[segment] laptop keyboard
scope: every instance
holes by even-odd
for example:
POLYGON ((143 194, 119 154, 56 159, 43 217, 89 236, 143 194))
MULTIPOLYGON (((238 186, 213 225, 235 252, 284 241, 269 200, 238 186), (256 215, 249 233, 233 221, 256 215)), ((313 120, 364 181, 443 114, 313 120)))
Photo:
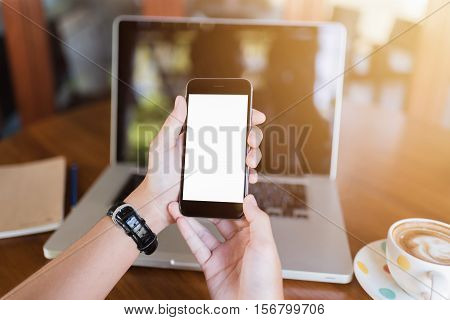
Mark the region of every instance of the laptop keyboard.
POLYGON ((297 184, 278 184, 261 182, 259 183, 249 185, 249 193, 254 195, 260 208, 272 216, 276 216, 298 218, 308 218, 307 214, 305 186, 297 184))
MULTIPOLYGON (((307 218, 305 186, 296 184, 277 184, 261 182, 259 183, 249 185, 249 193, 253 194, 257 200, 259 207, 270 215, 275 216, 299 218, 307 218)), ((121 202, 144 180, 144 175, 132 174, 114 199, 114 203, 121 202)))

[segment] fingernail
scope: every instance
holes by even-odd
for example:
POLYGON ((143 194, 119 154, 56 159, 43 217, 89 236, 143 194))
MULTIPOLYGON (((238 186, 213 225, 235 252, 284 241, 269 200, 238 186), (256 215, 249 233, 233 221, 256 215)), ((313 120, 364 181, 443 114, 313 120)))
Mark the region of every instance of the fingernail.
POLYGON ((257 206, 257 203, 255 197, 251 194, 250 193, 247 197, 248 200, 252 205, 257 206))
POLYGON ((170 202, 168 205, 168 208, 171 208, 176 209, 178 206, 178 202, 176 201, 172 201, 174 202, 170 202))
POLYGON ((251 140, 252 144, 256 139, 254 131, 250 131, 248 138, 250 142, 251 140))

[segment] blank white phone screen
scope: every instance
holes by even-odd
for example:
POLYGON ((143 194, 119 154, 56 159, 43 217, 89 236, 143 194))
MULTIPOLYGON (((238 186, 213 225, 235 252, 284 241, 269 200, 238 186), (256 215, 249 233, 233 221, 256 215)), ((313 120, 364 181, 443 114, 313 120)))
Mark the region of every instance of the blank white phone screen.
POLYGON ((189 94, 188 101, 188 108, 184 175, 183 200, 238 203, 243 203, 245 183, 245 168, 247 117, 248 95, 216 94, 189 94))

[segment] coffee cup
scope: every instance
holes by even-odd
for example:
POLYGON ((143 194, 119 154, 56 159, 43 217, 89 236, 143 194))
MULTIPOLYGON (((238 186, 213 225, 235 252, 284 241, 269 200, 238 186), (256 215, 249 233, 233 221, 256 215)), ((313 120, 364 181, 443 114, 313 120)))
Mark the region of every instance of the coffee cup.
POLYGON ((386 255, 388 267, 393 278, 402 289, 415 299, 450 299, 450 225, 442 222, 426 219, 413 218, 398 221, 389 228, 386 245, 386 255))

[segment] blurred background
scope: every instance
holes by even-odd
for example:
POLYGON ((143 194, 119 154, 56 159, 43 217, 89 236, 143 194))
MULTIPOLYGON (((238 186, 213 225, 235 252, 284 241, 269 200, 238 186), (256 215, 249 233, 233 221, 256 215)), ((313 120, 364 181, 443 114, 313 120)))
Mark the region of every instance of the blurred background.
POLYGON ((110 70, 111 58, 112 20, 122 14, 262 19, 300 21, 337 21, 345 25, 348 31, 347 55, 346 63, 349 70, 345 78, 344 105, 369 106, 399 110, 430 124, 450 129, 450 31, 449 6, 437 11, 449 1, 440 0, 206 0, 0 0, 0 139, 10 136, 27 126, 52 114, 76 108, 90 102, 108 99, 110 94, 110 76, 105 70, 110 70), (415 25, 428 14, 427 20, 415 25))

